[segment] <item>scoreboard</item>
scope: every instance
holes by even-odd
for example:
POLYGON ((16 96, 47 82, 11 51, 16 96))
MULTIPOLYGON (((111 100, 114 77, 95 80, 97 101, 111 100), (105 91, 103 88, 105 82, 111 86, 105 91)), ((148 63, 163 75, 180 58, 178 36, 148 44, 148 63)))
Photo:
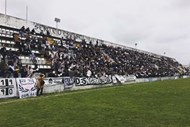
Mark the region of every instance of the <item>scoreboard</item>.
POLYGON ((0 78, 0 98, 3 98, 16 97, 17 94, 16 89, 16 83, 15 78, 0 78))

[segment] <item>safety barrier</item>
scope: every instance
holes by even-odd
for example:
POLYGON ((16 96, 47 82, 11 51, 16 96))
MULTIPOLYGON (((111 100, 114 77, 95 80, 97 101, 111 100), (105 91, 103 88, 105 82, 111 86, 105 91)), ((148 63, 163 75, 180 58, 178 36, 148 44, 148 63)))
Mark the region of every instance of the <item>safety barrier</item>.
MULTIPOLYGON (((96 78, 78 77, 53 77, 45 78, 44 93, 49 93, 62 92, 66 90, 72 90, 87 89, 105 86, 112 86, 116 84, 120 84, 124 83, 127 84, 131 83, 148 82, 156 81, 161 80, 176 79, 179 77, 169 77, 149 78, 143 78, 137 79, 134 75, 124 76, 114 75, 116 76, 104 76, 96 78)), ((36 95, 37 88, 36 87, 36 79, 34 78, 0 78, 0 98, 8 98, 15 97, 24 98, 31 97, 35 97, 36 95)))

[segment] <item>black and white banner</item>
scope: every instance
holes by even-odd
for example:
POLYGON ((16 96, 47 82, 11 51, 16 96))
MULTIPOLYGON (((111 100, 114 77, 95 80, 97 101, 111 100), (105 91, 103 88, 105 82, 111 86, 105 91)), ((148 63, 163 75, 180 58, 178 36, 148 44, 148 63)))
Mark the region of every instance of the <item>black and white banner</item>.
POLYGON ((17 94, 16 89, 16 83, 15 78, 0 78, 0 98, 5 98, 16 97, 17 94))
POLYGON ((123 75, 115 75, 113 78, 113 83, 119 83, 117 82, 124 83, 131 82, 136 80, 136 76, 132 75, 127 75, 129 76, 123 75))
POLYGON ((49 85, 54 85, 63 84, 64 82, 63 83, 63 78, 61 77, 49 77, 51 78, 47 78, 44 80, 46 85, 48 86, 49 85))
POLYGON ((16 80, 18 88, 19 96, 21 98, 33 97, 37 95, 36 94, 37 90, 35 84, 36 86, 36 79, 34 78, 17 78, 16 80))
POLYGON ((74 79, 74 78, 67 77, 63 77, 64 87, 64 89, 69 89, 73 88, 75 80, 74 79))
POLYGON ((76 77, 75 80, 75 85, 78 86, 93 85, 98 85, 109 84, 113 82, 112 79, 112 77, 110 76, 106 77, 105 76, 97 78, 92 78, 80 77, 76 77))
POLYGON ((74 78, 67 77, 63 77, 63 81, 65 89, 69 89, 75 86, 79 86, 94 85, 100 85, 112 83, 112 77, 110 76, 108 77, 103 77, 95 78, 79 77, 72 77, 74 78))

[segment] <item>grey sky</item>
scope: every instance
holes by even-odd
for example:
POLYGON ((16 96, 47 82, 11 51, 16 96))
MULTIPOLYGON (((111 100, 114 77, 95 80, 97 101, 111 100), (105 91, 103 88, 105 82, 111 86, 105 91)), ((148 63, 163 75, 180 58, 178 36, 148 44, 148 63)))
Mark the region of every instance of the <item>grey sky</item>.
MULTIPOLYGON (((185 65, 190 65, 190 15, 190 0, 92 0, 24 0, 7 0, 7 14, 25 19, 26 11, 26 5, 28 5, 29 13, 29 20, 51 26, 55 26, 54 18, 57 17, 61 19, 61 23, 59 23, 59 28, 81 34, 109 41, 131 47, 134 47, 135 43, 138 43, 137 48, 143 50, 148 51, 162 55, 166 52, 166 56, 172 57, 181 63, 185 65)), ((5 12, 4 4, 5 0, 0 0, 0 12, 3 13, 5 12)))

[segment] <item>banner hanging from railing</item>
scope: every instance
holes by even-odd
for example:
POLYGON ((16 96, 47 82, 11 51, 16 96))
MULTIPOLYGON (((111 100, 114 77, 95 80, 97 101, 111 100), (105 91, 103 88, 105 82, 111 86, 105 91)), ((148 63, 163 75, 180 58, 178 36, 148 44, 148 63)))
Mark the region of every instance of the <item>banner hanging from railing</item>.
POLYGON ((107 76, 101 76, 103 77, 94 78, 80 77, 76 77, 75 80, 75 85, 78 86, 95 85, 98 85, 109 84, 113 82, 112 77, 110 76, 105 77, 107 76))
POLYGON ((19 95, 19 99, 20 98, 35 97, 36 95, 37 90, 35 84, 36 86, 36 79, 34 78, 17 78, 16 80, 18 88, 19 95))
POLYGON ((74 78, 67 77, 63 77, 64 89, 69 89, 73 88, 75 80, 74 79, 74 78))

